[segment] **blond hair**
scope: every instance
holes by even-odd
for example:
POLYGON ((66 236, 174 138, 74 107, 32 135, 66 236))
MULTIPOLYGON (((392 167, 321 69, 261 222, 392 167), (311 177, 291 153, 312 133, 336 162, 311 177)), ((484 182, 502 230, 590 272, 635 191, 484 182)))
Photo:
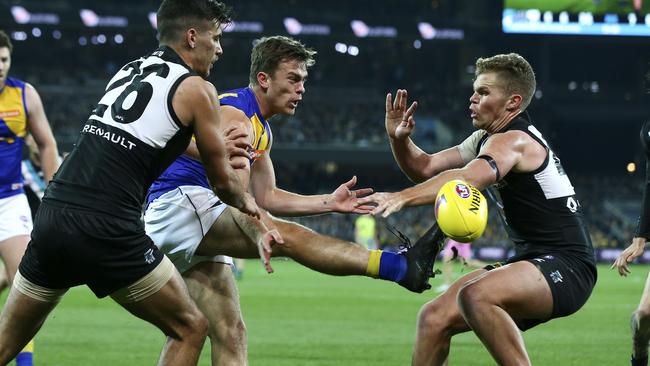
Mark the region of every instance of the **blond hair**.
POLYGON ((520 55, 516 53, 511 53, 507 54, 500 54, 487 58, 480 58, 476 61, 475 76, 477 77, 483 73, 494 72, 498 74, 499 78, 503 83, 504 90, 508 95, 517 94, 522 96, 521 111, 525 110, 530 103, 535 92, 536 86, 536 81, 534 72, 530 64, 520 55))

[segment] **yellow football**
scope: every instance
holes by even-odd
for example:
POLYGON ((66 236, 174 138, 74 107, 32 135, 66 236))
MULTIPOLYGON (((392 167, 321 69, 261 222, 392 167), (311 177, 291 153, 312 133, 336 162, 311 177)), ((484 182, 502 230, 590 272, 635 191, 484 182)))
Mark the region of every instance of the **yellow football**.
POLYGON ((449 237, 454 240, 465 243, 474 241, 482 235, 486 227, 488 215, 488 211, 486 199, 479 190, 467 183, 460 180, 451 180, 443 185, 439 191, 435 203, 435 213, 436 219, 441 230, 449 237))

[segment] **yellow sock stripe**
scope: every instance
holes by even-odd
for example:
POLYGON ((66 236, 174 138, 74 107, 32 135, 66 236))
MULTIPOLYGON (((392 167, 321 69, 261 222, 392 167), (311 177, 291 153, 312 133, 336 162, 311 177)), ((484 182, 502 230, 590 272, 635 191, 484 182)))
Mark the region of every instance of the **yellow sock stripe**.
POLYGON ((376 278, 379 276, 380 261, 382 253, 382 251, 380 250, 371 250, 366 271, 366 275, 376 278))
POLYGON ((34 349, 34 340, 30 340, 26 346, 23 349, 20 353, 24 353, 26 352, 33 353, 34 349))

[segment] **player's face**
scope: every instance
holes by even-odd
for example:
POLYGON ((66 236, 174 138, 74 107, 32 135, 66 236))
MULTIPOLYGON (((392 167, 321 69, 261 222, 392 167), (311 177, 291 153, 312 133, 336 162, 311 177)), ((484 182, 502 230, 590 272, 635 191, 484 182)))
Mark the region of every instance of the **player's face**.
POLYGON ((491 72, 487 72, 479 75, 473 83, 474 92, 469 100, 470 104, 469 109, 474 127, 481 129, 486 129, 496 121, 502 117, 507 113, 506 106, 509 100, 510 96, 506 94, 497 73, 491 72))
POLYGON ((204 77, 208 76, 213 65, 223 53, 223 50, 220 43, 222 32, 220 24, 215 22, 211 22, 207 30, 199 32, 197 37, 196 46, 196 53, 198 61, 195 65, 195 71, 200 75, 204 77))
POLYGON ((0 50, 0 87, 4 86, 5 83, 8 76, 11 63, 11 53, 7 47, 1 47, 0 50))
POLYGON ((307 72, 306 63, 295 60, 287 60, 281 62, 275 72, 269 79, 269 85, 267 93, 270 103, 273 108, 274 114, 294 115, 297 107, 302 98, 305 91, 305 85, 308 73, 307 72))

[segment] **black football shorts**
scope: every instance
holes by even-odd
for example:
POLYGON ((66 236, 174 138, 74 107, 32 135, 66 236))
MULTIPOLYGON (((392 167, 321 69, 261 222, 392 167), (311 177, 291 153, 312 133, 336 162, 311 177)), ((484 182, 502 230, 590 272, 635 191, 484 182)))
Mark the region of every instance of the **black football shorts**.
POLYGON ((30 242, 19 267, 21 275, 33 283, 49 289, 64 289, 79 285, 86 284, 99 299, 135 282, 150 272, 160 263, 164 256, 145 233, 143 224, 138 220, 124 219, 50 201, 44 201, 40 207, 35 220, 30 242))

